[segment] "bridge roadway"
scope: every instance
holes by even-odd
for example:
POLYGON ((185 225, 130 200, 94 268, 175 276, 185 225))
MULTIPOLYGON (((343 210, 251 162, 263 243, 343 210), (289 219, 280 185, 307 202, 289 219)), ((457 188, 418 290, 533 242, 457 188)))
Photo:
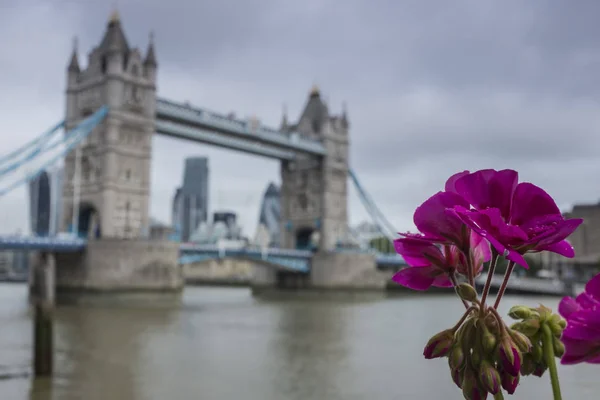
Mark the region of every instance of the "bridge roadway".
POLYGON ((156 115, 156 133, 163 135, 203 143, 217 145, 225 148, 282 160, 293 160, 298 153, 316 156, 324 156, 328 152, 320 141, 306 138, 295 132, 287 133, 261 125, 256 119, 242 120, 219 114, 205 109, 158 98, 157 102, 156 115))
MULTIPOLYGON (((179 264, 185 264, 194 263, 212 259, 216 259, 229 257, 246 259, 264 262, 291 272, 306 273, 310 271, 311 260, 314 254, 312 251, 304 250, 269 248, 264 249, 252 248, 228 248, 212 245, 181 244, 179 264)), ((14 235, 0 236, 0 250, 14 250, 45 251, 61 253, 72 253, 84 251, 88 243, 85 239, 67 236, 47 237, 21 236, 14 235)), ((400 268, 406 265, 403 259, 397 255, 391 255, 375 254, 377 268, 388 269, 400 268)), ((349 249, 340 249, 340 252, 353 252, 364 253, 364 251, 349 249)))

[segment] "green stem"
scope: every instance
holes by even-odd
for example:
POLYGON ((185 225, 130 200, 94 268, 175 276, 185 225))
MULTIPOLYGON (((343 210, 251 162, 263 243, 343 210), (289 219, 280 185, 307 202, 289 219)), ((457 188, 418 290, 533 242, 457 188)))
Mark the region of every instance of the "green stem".
POLYGON ((499 256, 498 252, 492 247, 491 251, 492 253, 491 261, 490 261, 487 279, 482 293, 481 304, 484 305, 486 304, 486 300, 490 289, 491 283, 494 273, 499 256))
POLYGON ((545 322, 542 326, 542 345, 546 361, 550 375, 550 378, 553 392, 553 396, 554 400, 562 400, 562 399, 559 381, 554 351, 553 340, 554 340, 553 335, 548 325, 545 322))
POLYGON ((469 309, 469 304, 463 299, 458 295, 458 293, 457 289, 458 283, 454 274, 455 273, 452 273, 448 275, 454 287, 456 293, 459 297, 464 305, 466 309, 469 309))
POLYGON ((510 261, 508 265, 507 269, 505 273, 504 279, 498 292, 496 298, 494 306, 495 309, 497 309, 503 296, 505 291, 511 274, 515 266, 515 262, 511 261, 510 261))

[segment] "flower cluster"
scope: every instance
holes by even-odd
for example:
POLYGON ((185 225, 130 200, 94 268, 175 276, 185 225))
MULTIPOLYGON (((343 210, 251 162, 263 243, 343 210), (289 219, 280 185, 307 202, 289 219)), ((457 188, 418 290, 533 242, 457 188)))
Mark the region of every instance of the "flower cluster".
POLYGON ((600 364, 600 273, 594 277, 586 284, 585 291, 579 295, 574 299, 570 297, 564 297, 559 305, 559 313, 568 321, 567 326, 563 333, 562 340, 566 348, 566 352, 561 361, 562 364, 575 364, 584 362, 596 364, 600 364))
POLYGON ((511 310, 513 316, 522 320, 509 328, 496 311, 515 265, 529 268, 524 255, 531 252, 550 251, 570 258, 574 256, 573 247, 565 240, 584 221, 580 219, 565 219, 552 198, 542 189, 530 183, 519 183, 517 171, 488 169, 474 172, 464 171, 449 177, 444 190, 433 195, 417 208, 414 214, 414 222, 420 233, 403 233, 394 243, 396 251, 403 256, 408 266, 395 274, 392 279, 399 284, 415 290, 425 290, 431 287, 454 287, 467 310, 454 328, 443 331, 433 337, 425 347, 424 356, 428 358, 448 357, 452 378, 462 390, 466 399, 485 399, 491 393, 497 400, 503 396, 502 388, 509 394, 514 393, 521 375, 535 374, 541 376, 555 356, 565 352, 559 338, 566 323, 547 308, 511 310), (494 270, 500 256, 506 257, 508 264, 506 274, 493 306, 486 304, 494 270), (475 288, 475 280, 489 260, 487 280, 480 299, 475 288), (550 347, 555 351, 542 356, 541 349, 550 347))

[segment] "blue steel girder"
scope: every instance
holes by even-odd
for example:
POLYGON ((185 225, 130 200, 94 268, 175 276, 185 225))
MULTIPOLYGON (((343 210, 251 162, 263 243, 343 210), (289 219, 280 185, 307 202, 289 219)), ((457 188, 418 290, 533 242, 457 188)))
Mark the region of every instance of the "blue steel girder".
POLYGON ((220 251, 213 248, 209 249, 208 248, 202 251, 181 250, 183 254, 178 261, 182 264, 186 264, 206 261, 211 259, 230 258, 246 259, 265 263, 277 266, 284 270, 302 273, 308 273, 310 270, 311 257, 306 254, 286 254, 286 252, 264 253, 257 250, 235 249, 229 249, 220 251))
MULTIPOLYGON (((290 151, 294 153, 302 153, 320 156, 326 155, 326 149, 320 141, 304 138, 296 132, 286 133, 266 127, 252 121, 246 121, 233 118, 204 109, 194 107, 159 98, 157 102, 156 112, 157 122, 165 122, 170 121, 188 127, 196 128, 200 130, 220 133, 236 139, 245 140, 270 146, 285 151, 290 151)), ((158 132, 168 136, 168 132, 158 132)))
POLYGON ((23 236, 0 236, 0 250, 33 250, 64 252, 76 252, 83 251, 87 245, 86 239, 76 238, 37 237, 23 236))
POLYGON ((156 133, 166 136, 207 144, 260 156, 282 160, 293 160, 295 157, 295 152, 285 151, 259 143, 227 136, 216 132, 180 124, 171 121, 157 120, 155 127, 156 133))

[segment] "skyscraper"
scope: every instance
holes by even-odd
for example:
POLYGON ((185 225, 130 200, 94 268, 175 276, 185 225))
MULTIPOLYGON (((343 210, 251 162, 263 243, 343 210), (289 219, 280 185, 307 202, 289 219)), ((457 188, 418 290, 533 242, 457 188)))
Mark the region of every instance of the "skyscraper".
POLYGON ((54 235, 58 233, 61 219, 62 205, 62 191, 63 167, 46 170, 41 173, 29 183, 30 228, 32 233, 36 235, 43 236, 54 235))
POLYGON ((185 166, 183 178, 183 185, 177 189, 173 199, 172 214, 174 227, 180 234, 181 241, 188 241, 191 235, 197 228, 201 222, 206 222, 208 217, 208 178, 209 174, 208 161, 207 157, 193 157, 185 160, 185 166))
POLYGON ((264 194, 260 210, 259 221, 259 226, 263 225, 266 228, 270 235, 270 246, 279 247, 280 243, 281 203, 281 199, 280 190, 274 183, 270 183, 267 188, 264 194))
POLYGON ((51 206, 51 198, 50 179, 49 175, 45 170, 29 182, 29 197, 30 219, 30 227, 32 234, 40 236, 48 236, 50 232, 51 206))

